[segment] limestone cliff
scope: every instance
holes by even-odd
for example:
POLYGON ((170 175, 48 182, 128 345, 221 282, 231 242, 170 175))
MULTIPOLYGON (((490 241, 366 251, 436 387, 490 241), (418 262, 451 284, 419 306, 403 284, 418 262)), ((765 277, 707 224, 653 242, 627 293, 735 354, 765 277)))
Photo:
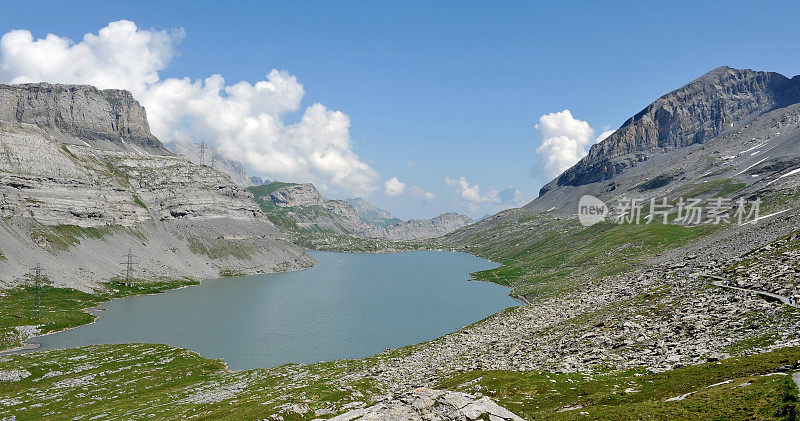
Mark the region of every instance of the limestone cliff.
POLYGON ((543 189, 543 192, 560 185, 576 186, 609 179, 637 162, 648 152, 674 149, 705 142, 727 131, 741 127, 754 118, 772 110, 800 102, 800 77, 789 78, 777 73, 735 69, 723 66, 708 73, 680 88, 661 97, 625 122, 617 131, 601 142, 593 146, 587 156, 543 189))
POLYGON ((661 97, 629 119, 614 133, 590 149, 588 155, 542 188, 539 197, 524 207, 528 210, 575 214, 580 196, 590 194, 605 200, 623 196, 646 199, 656 196, 678 197, 697 189, 697 183, 704 183, 709 194, 723 192, 740 195, 765 187, 775 177, 781 177, 783 170, 796 168, 800 159, 800 125, 800 75, 790 79, 777 73, 720 67, 661 97), (713 189, 707 186, 725 186, 713 189))
POLYGON ((291 243, 270 223, 247 190, 233 184, 229 177, 209 167, 196 165, 167 151, 149 131, 144 110, 126 91, 102 91, 86 86, 32 84, 0 87, 0 254, 0 282, 13 285, 36 264, 41 264, 57 286, 68 286, 86 290, 121 273, 121 256, 131 250, 140 266, 137 276, 148 279, 189 276, 198 278, 215 277, 222 273, 253 273, 304 267, 314 262, 303 251, 291 243))
POLYGON ((43 128, 58 129, 61 133, 69 135, 83 143, 104 148, 158 154, 165 154, 169 153, 158 140, 150 132, 145 110, 128 91, 108 89, 102 90, 86 85, 68 85, 41 83, 34 84, 6 85, 0 84, 0 121, 32 124, 43 128))

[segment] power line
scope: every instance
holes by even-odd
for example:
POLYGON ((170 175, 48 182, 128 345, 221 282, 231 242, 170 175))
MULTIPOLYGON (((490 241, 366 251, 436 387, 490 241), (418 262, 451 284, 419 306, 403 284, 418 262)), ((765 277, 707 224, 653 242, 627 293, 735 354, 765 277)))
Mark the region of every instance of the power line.
POLYGON ((205 166, 205 148, 206 148, 204 140, 201 140, 200 147, 200 164, 201 166, 205 166))
POLYGON ((134 286, 134 280, 133 275, 134 271, 134 267, 137 263, 133 262, 133 256, 131 251, 129 248, 126 261, 122 262, 125 266, 125 279, 124 284, 127 286, 134 286))

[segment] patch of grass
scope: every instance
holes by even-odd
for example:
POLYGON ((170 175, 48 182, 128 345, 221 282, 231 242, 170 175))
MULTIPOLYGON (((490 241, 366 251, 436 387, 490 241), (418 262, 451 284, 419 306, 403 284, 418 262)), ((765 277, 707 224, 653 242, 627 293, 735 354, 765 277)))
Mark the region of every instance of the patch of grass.
POLYGON ((711 197, 728 197, 747 186, 745 183, 734 183, 732 179, 728 178, 719 179, 708 181, 693 188, 684 194, 684 197, 691 198, 708 195, 714 195, 711 197))
POLYGON ((70 156, 73 160, 77 161, 80 159, 72 152, 71 152, 67 146, 62 144, 62 150, 70 156))
POLYGON ((233 269, 226 268, 221 270, 220 271, 220 277, 229 277, 242 276, 245 274, 240 271, 233 269))
POLYGON ((451 243, 445 236, 444 243, 502 264, 499 268, 472 274, 477 279, 514 287, 516 295, 547 296, 561 292, 577 282, 618 274, 637 266, 652 256, 689 243, 710 234, 720 227, 716 225, 704 225, 693 227, 660 223, 644 224, 619 224, 607 222, 600 223, 587 228, 582 226, 574 219, 560 220, 537 214, 524 212, 489 230, 481 231, 451 243))
POLYGON ((800 348, 784 348, 768 353, 731 359, 681 368, 661 373, 647 373, 638 369, 592 375, 532 372, 474 371, 460 374, 444 381, 438 387, 487 395, 512 411, 529 419, 793 419, 797 411, 798 394, 790 372, 785 375, 766 375, 780 371, 785 372, 796 366, 800 357, 800 348), (690 393, 685 399, 667 402, 668 399, 690 393))
POLYGON ((638 191, 642 192, 659 188, 668 185, 676 176, 668 174, 663 174, 655 177, 650 180, 644 182, 637 186, 638 191))
POLYGON ((95 295, 67 288, 44 287, 41 316, 38 318, 33 315, 34 289, 31 285, 4 290, 0 302, 0 350, 20 346, 23 339, 15 331, 18 326, 39 326, 41 333, 53 332, 94 322, 95 316, 83 310, 96 306, 113 298, 120 298, 137 295, 161 293, 168 290, 190 285, 198 285, 198 281, 188 279, 166 279, 157 281, 138 279, 133 286, 124 286, 119 279, 111 279, 95 295))
POLYGON ((269 194, 281 188, 290 186, 297 185, 297 183, 293 183, 279 182, 276 181, 269 184, 257 186, 251 186, 247 189, 256 197, 265 197, 269 200, 269 194))
POLYGON ((254 252, 253 245, 245 243, 241 241, 222 239, 224 238, 210 239, 205 239, 189 236, 187 239, 190 251, 196 254, 204 255, 212 259, 220 259, 230 257, 242 260, 249 260, 254 252))
POLYGON ((146 205, 138 195, 134 193, 133 196, 134 203, 142 208, 147 209, 147 207, 146 205))
POLYGON ((55 225, 51 226, 45 225, 37 225, 32 230, 32 236, 35 238, 44 238, 47 243, 47 247, 56 250, 67 250, 71 247, 79 244, 82 238, 91 238, 101 240, 119 227, 112 226, 92 227, 83 227, 72 225, 55 225))
POLYGON ((102 345, 8 356, 0 361, 0 371, 22 369, 31 374, 20 380, 0 383, 0 418, 13 415, 20 419, 74 419, 101 414, 110 419, 188 419, 193 418, 216 419, 264 419, 279 412, 285 420, 306 420, 316 418, 315 411, 322 410, 320 416, 324 418, 341 411, 344 404, 358 400, 371 402, 378 391, 370 380, 345 381, 340 383, 336 380, 364 364, 363 360, 344 360, 303 366, 287 365, 271 369, 248 370, 235 372, 227 370, 223 361, 204 358, 194 352, 162 345, 140 344, 102 345), (307 408, 303 415, 288 410, 293 404, 307 408))

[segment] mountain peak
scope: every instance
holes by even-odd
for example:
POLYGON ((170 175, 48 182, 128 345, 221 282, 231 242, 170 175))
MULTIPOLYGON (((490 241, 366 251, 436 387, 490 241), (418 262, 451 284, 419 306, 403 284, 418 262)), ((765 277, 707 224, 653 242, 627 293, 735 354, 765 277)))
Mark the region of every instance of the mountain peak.
POLYGON ((758 116, 775 109, 800 102, 800 78, 789 79, 778 73, 736 69, 726 66, 721 66, 677 89, 664 95, 626 121, 618 130, 601 142, 592 146, 588 155, 542 189, 540 196, 556 186, 577 186, 610 179, 616 174, 634 165, 649 153, 680 148, 709 140, 758 116))

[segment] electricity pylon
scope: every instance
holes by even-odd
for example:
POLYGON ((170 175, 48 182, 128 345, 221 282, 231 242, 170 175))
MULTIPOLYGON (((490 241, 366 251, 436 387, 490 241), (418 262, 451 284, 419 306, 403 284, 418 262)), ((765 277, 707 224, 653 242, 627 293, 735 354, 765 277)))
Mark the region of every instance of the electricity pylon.
POLYGON ((200 164, 201 166, 205 166, 205 148, 206 148, 204 140, 201 140, 200 149, 200 164))
POLYGON ((133 257, 132 253, 129 248, 126 261, 121 263, 125 265, 125 286, 133 286, 134 282, 133 278, 134 266, 137 264, 133 262, 133 257))

